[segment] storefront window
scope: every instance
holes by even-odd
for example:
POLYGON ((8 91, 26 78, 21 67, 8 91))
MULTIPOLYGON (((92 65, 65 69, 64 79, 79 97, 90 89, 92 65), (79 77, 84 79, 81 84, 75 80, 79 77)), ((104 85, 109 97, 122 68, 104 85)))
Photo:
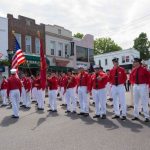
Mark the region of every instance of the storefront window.
POLYGON ((77 52, 77 61, 89 62, 88 61, 88 49, 86 48, 77 46, 76 48, 77 52))
POLYGON ((89 62, 93 63, 94 61, 94 56, 93 49, 89 49, 89 62))

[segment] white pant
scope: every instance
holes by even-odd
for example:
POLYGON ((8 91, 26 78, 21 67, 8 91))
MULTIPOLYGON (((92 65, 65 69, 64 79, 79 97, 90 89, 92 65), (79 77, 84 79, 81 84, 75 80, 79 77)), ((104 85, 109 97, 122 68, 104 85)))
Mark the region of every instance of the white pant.
POLYGON ((95 105, 96 113, 95 111, 96 115, 101 115, 106 114, 106 89, 104 88, 102 89, 97 89, 99 90, 93 89, 93 97, 95 100, 95 105))
POLYGON ((108 82, 106 85, 106 89, 107 95, 109 98, 112 98, 111 89, 111 84, 108 82))
POLYGON ((115 115, 119 115, 118 116, 120 115, 119 104, 121 104, 121 106, 122 116, 126 116, 126 109, 127 109, 126 105, 125 92, 125 88, 123 84, 117 86, 113 85, 112 86, 111 90, 112 94, 113 102, 114 107, 115 115))
POLYGON ((36 101, 37 101, 36 96, 37 92, 37 88, 35 87, 33 88, 32 89, 32 99, 36 101))
POLYGON ((66 104, 66 94, 64 94, 64 87, 61 87, 60 89, 60 93, 63 103, 66 104))
POLYGON ((75 93, 75 89, 74 88, 70 88, 66 90, 66 95, 67 109, 69 111, 71 111, 71 103, 72 105, 72 111, 76 111, 77 103, 76 102, 75 93))
POLYGON ((1 95, 3 103, 5 106, 8 102, 7 97, 7 89, 3 89, 2 91, 1 89, 1 95))
POLYGON ((37 92, 38 104, 38 108, 44 108, 44 103, 43 94, 43 90, 42 89, 38 89, 37 92))
POLYGON ((16 90, 11 90, 10 92, 10 96, 9 94, 10 98, 10 99, 12 103, 13 115, 18 116, 19 116, 19 106, 20 96, 20 92, 17 88, 16 90))
POLYGON ((31 107, 31 91, 27 92, 26 93, 26 105, 25 103, 26 107, 31 107))
POLYGON ((57 90, 49 90, 48 94, 49 92, 49 103, 52 110, 57 110, 57 106, 56 102, 57 96, 57 90))
POLYGON ((88 100, 87 87, 85 86, 79 86, 78 89, 78 93, 80 104, 80 108, 81 112, 88 113, 89 113, 89 104, 88 100))
POLYGON ((26 105, 26 92, 24 87, 22 87, 21 100, 22 103, 23 101, 23 105, 26 105))
POLYGON ((134 106, 134 116, 137 117, 139 116, 139 102, 140 98, 141 100, 142 105, 145 118, 149 118, 149 114, 148 103, 147 92, 147 88, 146 84, 138 84, 140 85, 134 84, 133 88, 133 92, 134 106))

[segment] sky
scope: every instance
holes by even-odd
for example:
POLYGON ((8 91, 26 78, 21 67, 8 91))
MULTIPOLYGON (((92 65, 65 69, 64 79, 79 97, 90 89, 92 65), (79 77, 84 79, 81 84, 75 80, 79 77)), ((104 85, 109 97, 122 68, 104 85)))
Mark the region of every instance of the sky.
POLYGON ((150 0, 41 0, 43 1, 35 0, 12 0, 14 1, 6 0, 0 0, 0 17, 7 17, 7 13, 12 14, 16 19, 20 15, 35 19, 37 24, 41 23, 62 26, 69 30, 73 32, 73 34, 79 32, 85 34, 90 34, 94 35, 94 38, 110 37, 120 46, 125 49, 132 47, 134 39, 142 32, 146 32, 150 41, 150 0))

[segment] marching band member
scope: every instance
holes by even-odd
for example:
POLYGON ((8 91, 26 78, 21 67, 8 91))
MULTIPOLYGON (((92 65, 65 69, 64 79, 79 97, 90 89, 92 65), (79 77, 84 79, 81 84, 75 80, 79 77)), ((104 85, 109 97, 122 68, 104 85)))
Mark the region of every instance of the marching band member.
POLYGON ((1 91, 0 90, 2 99, 3 102, 1 106, 7 106, 8 105, 7 92, 8 85, 8 81, 7 81, 5 76, 3 76, 3 77, 0 89, 1 91))
POLYGON ((26 83, 25 81, 24 86, 26 93, 26 99, 25 108, 26 108, 30 109, 31 107, 31 81, 29 77, 26 77, 26 83))
POLYGON ((134 66, 135 66, 130 75, 130 79, 133 83, 133 91, 134 107, 134 118, 131 120, 138 120, 139 114, 139 100, 141 100, 144 114, 145 120, 145 122, 149 122, 149 111, 148 106, 147 89, 147 85, 149 82, 150 77, 149 73, 146 68, 145 68, 141 65, 141 61, 143 61, 139 58, 134 58, 134 66))
POLYGON ((26 105, 26 95, 25 86, 26 78, 25 74, 22 74, 21 77, 22 88, 21 99, 21 103, 24 103, 19 107, 24 107, 25 109, 26 105))
POLYGON ((78 115, 90 116, 89 115, 89 106, 88 95, 90 88, 90 83, 89 85, 90 77, 86 71, 85 70, 84 66, 80 65, 79 68, 78 80, 77 85, 77 89, 80 105, 80 113, 78 115))
POLYGON ((65 90, 64 89, 64 94, 66 93, 67 110, 67 111, 64 112, 66 113, 70 113, 72 109, 72 113, 76 113, 77 102, 75 96, 76 79, 74 75, 73 76, 72 71, 70 68, 67 73, 67 83, 66 83, 64 88, 65 90))
POLYGON ((11 75, 8 79, 8 96, 9 96, 12 103, 12 105, 13 113, 12 118, 19 118, 19 103, 21 94, 21 90, 22 86, 20 79, 16 77, 16 71, 18 70, 14 69, 12 69, 10 70, 11 74, 11 75))
POLYGON ((126 107, 125 90, 124 84, 126 81, 127 77, 125 71, 125 69, 119 66, 118 58, 114 58, 112 61, 114 66, 110 71, 110 75, 109 78, 110 82, 112 85, 111 91, 112 93, 113 103, 115 115, 112 118, 112 119, 119 118, 121 114, 121 121, 122 120, 126 120, 126 111, 127 107, 126 107), (122 115, 121 113, 120 115, 119 104, 120 103, 121 107, 122 115))
POLYGON ((60 94, 63 102, 64 103, 60 105, 63 106, 67 106, 66 101, 66 94, 64 94, 64 89, 65 85, 67 82, 67 77, 65 73, 63 72, 60 74, 62 75, 59 81, 60 90, 60 94))
POLYGON ((95 73, 92 75, 91 80, 91 89, 93 89, 93 97, 95 100, 95 106, 96 112, 95 110, 96 114, 95 112, 96 115, 92 117, 95 118, 99 118, 101 116, 102 119, 106 119, 106 98, 107 100, 106 95, 106 91, 105 87, 107 83, 108 78, 106 73, 105 73, 101 70, 100 72, 99 70, 99 66, 94 66, 95 73))
POLYGON ((56 104, 57 97, 58 83, 58 78, 55 73, 55 71, 53 71, 52 70, 51 75, 47 80, 48 89, 49 97, 49 102, 51 109, 47 111, 56 112, 57 112, 57 102, 56 104))

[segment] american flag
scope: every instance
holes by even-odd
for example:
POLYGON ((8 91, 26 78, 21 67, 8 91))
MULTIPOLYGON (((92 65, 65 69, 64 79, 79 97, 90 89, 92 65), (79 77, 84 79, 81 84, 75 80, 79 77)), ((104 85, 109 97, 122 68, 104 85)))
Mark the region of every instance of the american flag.
POLYGON ((15 47, 14 51, 15 53, 12 59, 12 63, 11 67, 17 69, 18 69, 18 66, 22 64, 26 61, 24 54, 21 49, 19 44, 16 38, 17 37, 13 37, 15 38, 15 47))

